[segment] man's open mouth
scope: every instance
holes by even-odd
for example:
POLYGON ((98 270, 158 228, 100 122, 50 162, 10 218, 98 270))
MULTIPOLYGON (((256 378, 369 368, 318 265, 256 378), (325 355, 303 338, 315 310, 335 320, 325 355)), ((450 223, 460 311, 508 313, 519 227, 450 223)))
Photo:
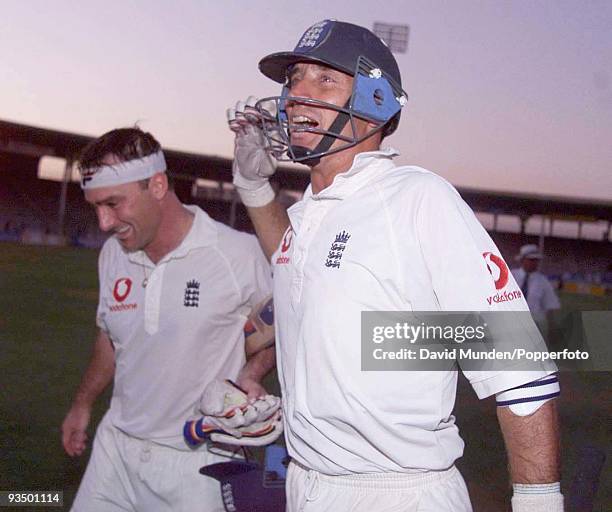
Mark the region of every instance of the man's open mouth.
POLYGON ((319 123, 315 120, 305 115, 301 114, 299 115, 295 115, 291 117, 291 121, 290 128, 295 131, 312 129, 318 127, 319 123))

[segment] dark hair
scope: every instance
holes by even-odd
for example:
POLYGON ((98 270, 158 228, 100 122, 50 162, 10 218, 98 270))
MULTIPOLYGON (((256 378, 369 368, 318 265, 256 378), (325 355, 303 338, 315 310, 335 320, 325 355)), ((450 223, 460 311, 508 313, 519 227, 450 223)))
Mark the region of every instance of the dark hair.
POLYGON ((149 133, 143 131, 137 127, 116 129, 108 132, 86 145, 80 153, 78 167, 81 174, 92 168, 99 167, 104 165, 104 159, 109 155, 115 156, 120 162, 124 162, 145 157, 158 151, 161 147, 158 141, 149 133))

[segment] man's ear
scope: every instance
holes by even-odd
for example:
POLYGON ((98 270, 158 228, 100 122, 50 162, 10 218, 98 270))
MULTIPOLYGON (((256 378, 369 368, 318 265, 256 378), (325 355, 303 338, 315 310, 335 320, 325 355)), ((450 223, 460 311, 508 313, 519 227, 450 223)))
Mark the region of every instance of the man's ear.
POLYGON ((157 173, 150 178, 148 188, 151 194, 155 199, 160 200, 164 198, 168 191, 168 180, 167 176, 165 172, 157 173))

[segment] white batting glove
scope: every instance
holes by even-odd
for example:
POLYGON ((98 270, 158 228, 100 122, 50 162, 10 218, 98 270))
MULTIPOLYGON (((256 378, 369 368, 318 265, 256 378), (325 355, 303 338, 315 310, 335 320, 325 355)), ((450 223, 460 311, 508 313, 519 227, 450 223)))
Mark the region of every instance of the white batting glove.
POLYGON ((247 394, 230 380, 215 379, 206 386, 201 397, 199 407, 199 411, 208 416, 221 416, 233 413, 234 410, 247 405, 249 402, 247 394))
POLYGON ((215 442, 232 445, 243 446, 264 446, 272 443, 278 439, 283 431, 283 425, 281 411, 277 410, 272 416, 261 422, 257 422, 241 428, 237 430, 237 434, 226 433, 226 431, 218 431, 210 434, 210 439, 215 442))
POLYGON ((190 420, 185 424, 184 433, 185 439, 188 444, 195 446, 209 439, 213 441, 228 444, 246 446, 262 446, 272 443, 282 434, 283 428, 280 409, 281 401, 279 397, 268 395, 254 399, 249 399, 243 391, 230 381, 215 380, 207 386, 202 396, 199 410, 205 415, 198 420, 190 420))
POLYGON ((247 394, 229 380, 215 380, 208 385, 204 391, 200 403, 200 411, 210 423, 235 436, 240 437, 239 429, 268 420, 281 406, 281 398, 272 395, 268 395, 254 399, 248 399, 247 394))
POLYGON ((270 418, 262 422, 253 424, 236 430, 235 435, 212 423, 210 417, 205 416, 197 420, 190 420, 185 423, 184 430, 184 436, 185 440, 190 446, 197 447, 208 440, 219 443, 238 446, 265 446, 274 442, 279 438, 283 431, 283 425, 281 411, 277 410, 270 418))
POLYGON ((275 194, 269 182, 269 177, 274 174, 277 166, 268 149, 266 139, 261 128, 261 116, 254 107, 258 99, 253 96, 249 96, 246 101, 238 101, 235 107, 227 110, 228 127, 236 134, 232 169, 233 175, 233 182, 243 203, 249 207, 257 207, 264 206, 274 200, 275 194))

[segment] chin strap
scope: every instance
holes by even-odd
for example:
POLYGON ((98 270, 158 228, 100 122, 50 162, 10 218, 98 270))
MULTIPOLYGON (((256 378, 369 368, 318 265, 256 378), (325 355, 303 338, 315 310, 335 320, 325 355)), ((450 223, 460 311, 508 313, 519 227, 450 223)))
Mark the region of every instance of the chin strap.
MULTIPOLYGON (((290 146, 291 155, 295 158, 300 159, 300 162, 311 167, 317 165, 323 155, 311 158, 304 158, 312 154, 314 155, 327 152, 338 137, 326 134, 322 138, 318 145, 312 150, 303 146, 290 146)), ((339 112, 334 121, 327 131, 339 135, 349 121, 350 117, 346 112, 339 112)), ((343 108, 348 109, 350 102, 349 98, 343 108)))

